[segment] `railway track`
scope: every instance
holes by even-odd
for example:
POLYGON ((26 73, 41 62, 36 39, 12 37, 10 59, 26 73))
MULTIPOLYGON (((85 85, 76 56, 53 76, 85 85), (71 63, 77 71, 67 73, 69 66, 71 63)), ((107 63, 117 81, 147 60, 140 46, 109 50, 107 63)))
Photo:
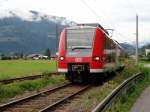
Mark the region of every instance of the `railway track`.
MULTIPOLYGON (((12 83, 16 81, 30 80, 39 79, 37 78, 41 78, 45 75, 31 75, 33 76, 29 76, 17 78, 8 79, 4 80, 0 80, 0 84, 7 84, 12 83)), ((47 75, 50 76, 55 75, 60 73, 57 72, 52 72, 47 75)))
POLYGON ((62 86, 58 87, 57 87, 53 89, 48 90, 32 95, 25 98, 20 99, 15 101, 10 102, 6 104, 0 105, 0 112, 49 112, 56 108, 57 106, 61 104, 61 105, 66 101, 83 92, 92 86, 88 85, 74 85, 71 83, 69 83, 62 86))

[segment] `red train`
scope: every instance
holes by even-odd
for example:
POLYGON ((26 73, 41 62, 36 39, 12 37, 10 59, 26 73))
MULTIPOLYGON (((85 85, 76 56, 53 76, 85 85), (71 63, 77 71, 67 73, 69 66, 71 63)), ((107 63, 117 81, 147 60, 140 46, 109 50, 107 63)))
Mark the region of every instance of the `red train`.
POLYGON ((65 73, 67 79, 73 82, 82 82, 97 79, 97 77, 103 77, 104 73, 113 71, 121 67, 120 59, 122 55, 122 49, 120 45, 115 41, 109 37, 108 33, 101 25, 97 24, 82 24, 78 25, 66 28, 63 30, 60 36, 59 46, 58 57, 58 72, 61 72, 65 73))

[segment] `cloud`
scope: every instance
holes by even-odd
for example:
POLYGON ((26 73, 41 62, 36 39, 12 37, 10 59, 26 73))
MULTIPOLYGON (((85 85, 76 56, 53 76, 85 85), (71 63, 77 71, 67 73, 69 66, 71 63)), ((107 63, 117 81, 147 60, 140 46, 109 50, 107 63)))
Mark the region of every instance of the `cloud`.
POLYGON ((150 0, 0 0, 0 15, 3 16, 7 15, 4 10, 16 10, 21 12, 22 11, 27 13, 30 10, 32 10, 48 14, 49 15, 59 16, 66 17, 70 20, 72 20, 79 23, 98 22, 104 26, 106 28, 115 28, 114 35, 113 39, 114 38, 119 41, 134 41, 135 39, 135 34, 134 36, 135 30, 135 16, 137 12, 139 15, 139 25, 140 29, 139 33, 140 41, 149 41, 149 34, 150 36, 149 30, 150 22, 149 24, 150 16, 149 12, 150 10, 150 0), (83 1, 87 2, 85 4, 83 1), (93 12, 94 10, 95 14, 93 12))

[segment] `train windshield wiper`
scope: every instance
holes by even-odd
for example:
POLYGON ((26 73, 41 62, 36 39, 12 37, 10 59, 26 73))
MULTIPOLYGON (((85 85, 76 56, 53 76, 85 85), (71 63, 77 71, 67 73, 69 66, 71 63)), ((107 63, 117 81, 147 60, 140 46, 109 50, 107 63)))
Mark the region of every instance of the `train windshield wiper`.
POLYGON ((76 49, 92 49, 92 46, 71 46, 71 49, 72 51, 76 49))

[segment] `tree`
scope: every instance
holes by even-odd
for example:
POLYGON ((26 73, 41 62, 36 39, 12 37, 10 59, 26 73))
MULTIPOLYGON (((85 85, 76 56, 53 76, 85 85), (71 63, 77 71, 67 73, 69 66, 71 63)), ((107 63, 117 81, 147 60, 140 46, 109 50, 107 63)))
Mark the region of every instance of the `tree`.
POLYGON ((52 58, 51 57, 51 52, 49 48, 48 47, 45 51, 45 55, 48 56, 48 59, 52 58))

